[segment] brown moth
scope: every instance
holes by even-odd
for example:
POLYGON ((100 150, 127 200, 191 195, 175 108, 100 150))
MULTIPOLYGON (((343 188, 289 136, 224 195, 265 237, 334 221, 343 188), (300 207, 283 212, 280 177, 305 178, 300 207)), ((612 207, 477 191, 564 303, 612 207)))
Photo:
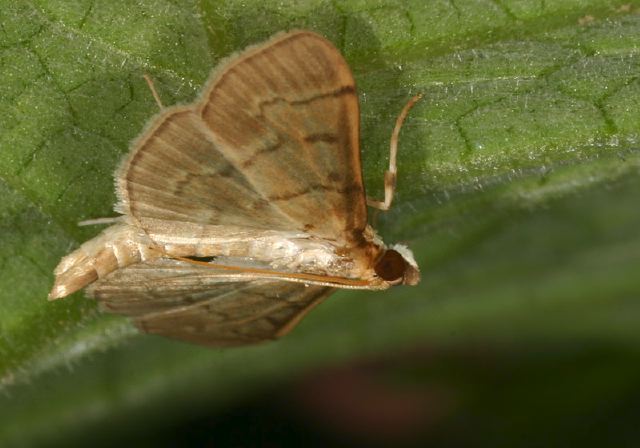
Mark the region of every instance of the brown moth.
MULTIPOLYGON (((415 285, 420 281, 419 269, 410 250, 402 245, 387 247, 367 222, 367 204, 362 178, 359 145, 359 105, 352 73, 338 50, 328 40, 307 30, 283 33, 230 58, 214 70, 199 99, 191 104, 164 108, 135 141, 115 174, 119 217, 113 225, 62 259, 54 272, 56 279, 48 298, 57 300, 83 288, 109 312, 129 316, 142 331, 211 346, 243 345, 273 339, 288 333, 310 310, 338 288, 381 290, 397 284, 415 285)), ((393 198, 396 173, 395 162, 399 129, 416 96, 402 110, 392 136, 390 168, 385 174, 385 201, 368 201, 371 206, 387 210, 393 198)))

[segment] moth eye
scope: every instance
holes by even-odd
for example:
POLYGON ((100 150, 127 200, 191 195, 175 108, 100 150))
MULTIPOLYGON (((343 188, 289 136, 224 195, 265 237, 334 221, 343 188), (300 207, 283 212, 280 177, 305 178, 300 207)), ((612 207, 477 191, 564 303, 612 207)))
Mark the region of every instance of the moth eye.
POLYGON ((392 249, 386 251, 378 261, 374 268, 375 272, 379 277, 388 282, 394 282, 403 278, 406 270, 406 262, 399 252, 392 249))

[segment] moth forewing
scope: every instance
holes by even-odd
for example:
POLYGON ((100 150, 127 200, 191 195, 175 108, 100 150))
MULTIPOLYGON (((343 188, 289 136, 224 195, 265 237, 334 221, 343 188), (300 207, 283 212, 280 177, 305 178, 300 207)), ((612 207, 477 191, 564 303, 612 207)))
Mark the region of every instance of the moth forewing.
MULTIPOLYGON (((124 215, 121 221, 61 260, 55 271, 56 280, 49 297, 60 298, 84 287, 108 311, 130 316, 143 331, 213 346, 241 345, 276 338, 288 332, 313 308, 337 288, 383 289, 396 284, 417 284, 420 271, 409 249, 403 246, 387 247, 367 223, 366 202, 361 171, 359 143, 359 108, 353 77, 345 60, 331 42, 307 30, 283 33, 226 60, 212 74, 200 98, 191 104, 164 109, 133 143, 116 174, 117 211, 124 215)), ((402 111, 392 138, 390 168, 395 183, 395 154, 399 128, 415 98, 402 111)), ((385 182, 385 201, 369 201, 374 207, 389 208, 395 187, 385 182)), ((158 105, 160 99, 147 77, 158 105)))

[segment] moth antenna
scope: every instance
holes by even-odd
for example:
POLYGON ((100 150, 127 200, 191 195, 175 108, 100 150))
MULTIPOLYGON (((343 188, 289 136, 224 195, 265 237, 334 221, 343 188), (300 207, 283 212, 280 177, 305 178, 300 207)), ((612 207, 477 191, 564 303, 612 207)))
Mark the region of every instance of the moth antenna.
POLYGON ((150 76, 149 75, 145 73, 143 77, 147 83, 150 90, 157 104, 160 109, 163 109, 164 107, 158 94, 155 88, 154 83, 150 76))
POLYGON ((355 287, 366 287, 371 283, 367 280, 346 278, 304 273, 292 273, 276 271, 265 269, 226 265, 196 260, 187 257, 175 256, 170 256, 170 258, 192 264, 217 269, 246 273, 250 273, 281 278, 286 277, 303 280, 318 281, 325 283, 333 283, 341 285, 345 285, 355 287))
POLYGON ((385 211, 389 210, 392 202, 395 191, 397 175, 397 157, 399 134, 402 126, 409 112, 416 102, 422 98, 422 94, 417 94, 410 99, 405 105, 396 120, 395 126, 392 133, 390 144, 389 169, 384 174, 384 188, 385 192, 384 201, 378 201, 367 198, 367 205, 385 211))

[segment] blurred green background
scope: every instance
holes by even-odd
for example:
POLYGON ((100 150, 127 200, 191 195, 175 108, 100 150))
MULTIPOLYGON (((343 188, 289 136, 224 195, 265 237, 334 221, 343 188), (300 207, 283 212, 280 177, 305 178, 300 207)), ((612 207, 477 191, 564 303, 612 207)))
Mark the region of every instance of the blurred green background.
POLYGON ((636 446, 640 437, 640 53, 640 1, 570 0, 190 1, 0 0, 0 392, 0 447, 135 444, 139 446, 243 446, 412 445, 445 446, 636 446), (59 258, 101 230, 96 227, 76 227, 79 220, 113 215, 112 172, 131 141, 158 110, 141 76, 150 73, 165 104, 193 101, 211 69, 221 59, 280 30, 306 27, 324 35, 339 47, 354 70, 361 98, 363 167, 368 193, 380 198, 391 130, 398 112, 410 96, 421 91, 425 98, 412 110, 400 137, 398 196, 391 212, 372 214, 371 220, 387 242, 404 242, 415 250, 424 278, 418 288, 400 287, 384 292, 339 292, 316 310, 291 335, 275 343, 231 350, 213 350, 138 334, 125 319, 103 315, 80 293, 54 304, 45 300, 59 258))

